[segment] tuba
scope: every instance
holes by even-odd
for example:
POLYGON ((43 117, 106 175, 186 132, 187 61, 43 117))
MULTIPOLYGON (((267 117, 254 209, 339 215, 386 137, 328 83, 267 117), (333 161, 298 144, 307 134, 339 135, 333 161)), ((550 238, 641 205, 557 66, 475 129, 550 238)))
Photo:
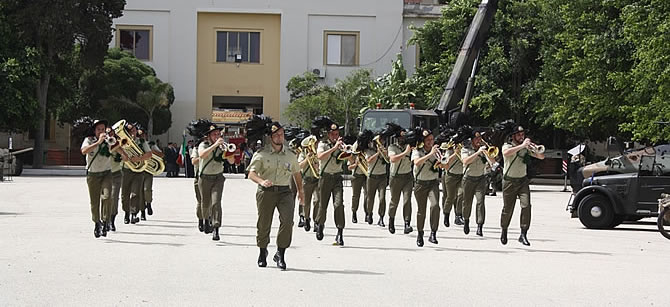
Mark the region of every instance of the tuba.
MULTIPOLYGON (((120 145, 122 150, 124 151, 129 158, 142 156, 144 153, 143 149, 138 146, 130 136, 125 127, 126 125, 126 120, 121 120, 116 123, 112 127, 120 145)), ((145 171, 147 167, 146 161, 141 161, 133 162, 129 160, 123 163, 132 171, 138 173, 145 171)))
POLYGON ((313 176, 318 179, 320 178, 318 170, 317 171, 318 166, 318 162, 316 154, 316 144, 317 140, 314 135, 310 135, 310 136, 303 139, 300 145, 303 149, 303 151, 308 162, 309 168, 313 176))
POLYGON ((146 166, 145 171, 155 176, 160 174, 164 171, 165 167, 165 165, 162 158, 156 154, 152 153, 152 155, 150 159, 145 161, 146 162, 146 166))

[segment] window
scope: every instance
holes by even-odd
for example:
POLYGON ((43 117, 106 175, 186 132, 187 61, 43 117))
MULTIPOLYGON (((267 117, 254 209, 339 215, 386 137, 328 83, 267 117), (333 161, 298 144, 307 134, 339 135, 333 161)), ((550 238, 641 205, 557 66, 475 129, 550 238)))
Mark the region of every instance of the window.
POLYGON ((326 31, 324 34, 324 42, 325 46, 324 51, 325 55, 324 58, 327 65, 331 65, 354 66, 359 65, 359 40, 360 32, 332 32, 326 31))
POLYGON ((131 53, 137 58, 144 61, 152 61, 152 27, 148 26, 117 26, 117 47, 131 53))
POLYGON ((216 31, 216 62, 236 62, 236 56, 241 56, 241 62, 252 63, 260 63, 260 32, 243 32, 221 31, 216 31))

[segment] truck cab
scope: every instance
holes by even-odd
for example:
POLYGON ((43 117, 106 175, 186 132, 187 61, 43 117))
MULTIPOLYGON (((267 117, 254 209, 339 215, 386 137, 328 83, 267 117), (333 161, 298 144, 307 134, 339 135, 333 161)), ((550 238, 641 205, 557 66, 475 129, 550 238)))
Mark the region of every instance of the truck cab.
POLYGON ((387 122, 393 122, 405 129, 412 129, 416 127, 424 127, 432 130, 438 127, 439 121, 437 113, 431 110, 399 109, 372 109, 367 111, 363 114, 361 124, 360 123, 361 130, 370 130, 374 132, 379 132, 384 129, 387 122))

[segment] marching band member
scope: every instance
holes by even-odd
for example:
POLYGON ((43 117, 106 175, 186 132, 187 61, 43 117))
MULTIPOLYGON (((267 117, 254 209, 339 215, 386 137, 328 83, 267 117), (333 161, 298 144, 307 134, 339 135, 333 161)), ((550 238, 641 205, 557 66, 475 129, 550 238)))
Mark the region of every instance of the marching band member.
POLYGON ((463 215, 462 211, 463 205, 463 190, 462 186, 463 170, 463 164, 460 158, 460 151, 459 147, 461 140, 458 139, 458 135, 454 135, 451 139, 454 146, 446 151, 447 159, 447 163, 444 167, 444 173, 442 179, 443 189, 444 193, 442 199, 443 207, 444 223, 445 227, 449 227, 449 220, 451 211, 453 207, 455 213, 454 224, 459 225, 463 225, 463 215))
POLYGON ((341 153, 341 149, 344 143, 340 137, 340 131, 341 127, 329 120, 328 128, 327 139, 319 144, 317 151, 317 157, 320 161, 320 176, 318 187, 320 195, 319 198, 319 205, 318 218, 316 222, 316 236, 317 240, 322 240, 324 235, 323 233, 325 225, 328 204, 332 195, 333 201, 335 223, 338 230, 335 240, 335 245, 344 246, 343 235, 343 230, 345 226, 344 208, 343 201, 343 170, 337 157, 341 153))
MULTIPOLYGON (((120 152, 120 150, 112 153, 111 169, 112 181, 112 192, 111 196, 112 200, 111 207, 111 224, 108 228, 112 231, 116 231, 115 222, 116 217, 118 213, 118 205, 122 182, 122 171, 124 158, 120 152)), ((113 131, 110 132, 113 133, 113 131)))
POLYGON ((520 126, 516 126, 510 136, 510 140, 503 145, 504 170, 503 171, 503 201, 504 203, 501 216, 501 242, 504 246, 507 242, 507 233, 514 209, 517 197, 521 208, 520 222, 521 234, 518 241, 527 246, 530 246, 527 235, 531 220, 531 215, 530 192, 529 185, 530 181, 527 176, 527 168, 531 157, 539 159, 544 159, 544 152, 538 152, 530 151, 529 148, 534 145, 530 139, 526 138, 524 129, 520 126))
POLYGON ((414 188, 414 194, 417 201, 418 212, 417 213, 417 228, 418 232, 417 239, 417 246, 422 247, 424 243, 423 239, 427 202, 430 201, 430 221, 431 233, 429 237, 429 243, 437 244, 436 234, 439 224, 439 187, 438 170, 433 168, 437 161, 436 154, 438 150, 438 146, 434 144, 434 137, 431 131, 423 129, 420 133, 422 137, 423 147, 418 147, 413 150, 412 155, 412 161, 414 165, 414 175, 416 184, 414 188))
POLYGON ((410 224, 411 220, 412 206, 411 198, 414 180, 413 180, 411 155, 413 149, 411 145, 405 143, 405 132, 399 125, 395 131, 396 141, 388 147, 388 151, 391 164, 390 169, 390 191, 391 197, 389 209, 389 231, 391 234, 395 233, 395 226, 394 221, 396 213, 400 201, 401 193, 403 197, 403 207, 404 234, 410 234, 413 230, 410 224))
MULTIPOLYGON (((107 225, 111 223, 111 199, 112 187, 111 164, 112 151, 106 141, 107 137, 106 131, 107 125, 107 120, 97 120, 92 123, 88 134, 83 141, 81 147, 81 153, 86 156, 86 178, 89 194, 91 215, 94 223, 94 237, 107 236, 107 225), (103 216, 106 220, 102 220, 103 216)), ((119 148, 118 146, 114 151, 119 148)))
POLYGON ((267 247, 270 240, 270 233, 274 211, 276 207, 279 213, 280 225, 277 237, 277 251, 273 259, 281 270, 286 270, 285 255, 286 249, 290 246, 292 238, 293 217, 295 207, 293 198, 289 186, 290 181, 295 180, 300 205, 304 203, 304 197, 301 174, 296 156, 285 147, 284 130, 279 122, 272 122, 269 131, 269 144, 255 154, 249 166, 249 179, 258 184, 258 189, 256 196, 258 212, 257 231, 257 245, 260 249, 257 265, 261 267, 267 266, 266 258, 268 254, 267 247))
MULTIPOLYGON (((316 161, 316 165, 312 165, 313 169, 311 168, 308 160, 310 155, 317 155, 315 151, 311 153, 312 149, 304 148, 303 149, 298 156, 298 161, 301 172, 301 176, 303 179, 303 188, 305 197, 303 206, 303 214, 305 217, 304 230, 309 232, 311 228, 311 221, 314 220, 316 224, 318 216, 319 196, 318 185, 319 179, 317 179, 319 167, 318 161, 315 156, 311 160, 316 161)), ((319 138, 313 137, 315 143, 310 145, 316 147, 319 138)), ((299 137, 300 140, 304 140, 307 136, 303 135, 303 137, 299 137)))
POLYGON ((199 176, 200 178, 199 165, 200 159, 198 149, 200 142, 204 139, 203 136, 204 132, 209 128, 209 121, 200 119, 190 122, 187 128, 189 134, 196 140, 194 146, 190 151, 189 156, 194 168, 194 191, 196 199, 196 216, 198 219, 198 229, 201 233, 205 231, 205 227, 202 206, 202 201, 199 186, 199 176))
POLYGON ((367 190, 367 213, 366 220, 369 224, 373 224, 373 212, 375 201, 375 195, 378 195, 379 199, 379 206, 378 211, 379 219, 377 225, 381 227, 385 227, 384 218, 386 211, 386 188, 388 184, 387 167, 387 162, 386 160, 388 156, 384 143, 385 138, 379 135, 374 147, 372 147, 365 151, 365 156, 370 167, 366 184, 367 190))
MULTIPOLYGON (((124 222, 126 224, 130 223, 134 224, 140 221, 137 215, 143 206, 141 203, 142 193, 143 193, 142 188, 143 177, 142 173, 138 173, 134 172, 129 168, 127 163, 124 163, 122 181, 122 188, 121 192, 122 196, 122 206, 125 213, 124 222)), ((138 130, 135 125, 128 123, 125 128, 129 135, 138 146, 142 149, 143 153, 141 156, 128 158, 133 162, 137 162, 147 160, 151 158, 151 151, 149 145, 137 137, 138 130)))
POLYGON ((352 223, 357 223, 357 212, 360 204, 361 192, 363 192, 363 208, 366 214, 366 222, 371 212, 368 211, 367 200, 367 178, 365 173, 360 165, 360 158, 356 156, 361 154, 360 151, 368 148, 368 144, 372 137, 373 133, 369 130, 365 130, 360 132, 357 138, 357 150, 360 153, 352 154, 348 160, 348 169, 353 172, 353 179, 351 180, 352 192, 352 223))
POLYGON ((222 213, 221 202, 225 179, 223 175, 224 167, 224 157, 225 151, 220 148, 224 143, 221 133, 222 128, 210 122, 209 129, 202 134, 205 139, 198 147, 199 163, 199 181, 198 181, 201 197, 202 216, 204 219, 204 231, 206 234, 213 233, 212 240, 216 241, 220 240, 219 229, 221 227, 222 213))
POLYGON ((486 184, 485 169, 488 162, 487 151, 487 147, 483 145, 482 138, 479 131, 472 132, 471 147, 463 147, 461 154, 462 161, 465 168, 463 180, 463 205, 464 227, 464 233, 469 235, 469 220, 471 215, 473 198, 475 196, 477 201, 476 208, 476 221, 478 226, 476 234, 483 237, 483 225, 485 221, 485 202, 486 184))

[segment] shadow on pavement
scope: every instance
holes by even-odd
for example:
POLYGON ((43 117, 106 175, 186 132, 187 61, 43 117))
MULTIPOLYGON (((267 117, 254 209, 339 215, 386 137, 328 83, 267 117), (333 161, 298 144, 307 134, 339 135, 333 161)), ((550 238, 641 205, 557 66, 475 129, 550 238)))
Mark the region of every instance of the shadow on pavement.
POLYGON ((157 227, 176 228, 187 229, 194 228, 194 226, 190 226, 174 225, 166 225, 150 224, 146 224, 152 222, 150 221, 144 221, 133 225, 136 226, 146 226, 157 227))
POLYGON ((287 271, 300 272, 319 274, 335 274, 358 275, 384 275, 384 273, 375 272, 358 270, 328 270, 310 269, 288 268, 287 271))
MULTIPOLYGON (((236 243, 223 241, 219 241, 219 243, 215 245, 225 247, 232 246, 236 246, 253 247, 257 247, 257 246, 254 242, 253 244, 249 243, 236 243)), ((224 234, 223 236, 225 236, 224 234)))
POLYGON ((132 241, 128 241, 109 239, 104 239, 105 243, 119 243, 126 244, 147 245, 160 245, 178 247, 184 246, 184 244, 176 243, 171 243, 151 242, 146 242, 132 241))
POLYGON ((194 225, 198 223, 195 221, 178 221, 164 220, 160 220, 152 219, 149 221, 156 222, 171 223, 186 224, 190 224, 194 225))
POLYGON ((23 215, 23 213, 9 212, 0 212, 0 216, 14 216, 23 215))
POLYGON ((516 250, 533 253, 547 253, 562 254, 583 255, 593 255, 610 256, 613 254, 604 252, 578 251, 560 250, 542 250, 530 248, 513 248, 516 250))
MULTIPOLYGON (((645 228, 635 228, 621 227, 617 227, 609 230, 614 231, 631 231, 650 232, 659 232, 658 228, 651 229, 645 228)), ((653 225, 656 226, 656 224, 653 225)))
POLYGON ((159 236, 166 236, 171 237, 176 236, 180 237, 187 236, 183 234, 167 233, 150 233, 152 232, 146 233, 138 232, 134 232, 116 231, 118 232, 113 232, 111 233, 126 234, 140 235, 159 236))

